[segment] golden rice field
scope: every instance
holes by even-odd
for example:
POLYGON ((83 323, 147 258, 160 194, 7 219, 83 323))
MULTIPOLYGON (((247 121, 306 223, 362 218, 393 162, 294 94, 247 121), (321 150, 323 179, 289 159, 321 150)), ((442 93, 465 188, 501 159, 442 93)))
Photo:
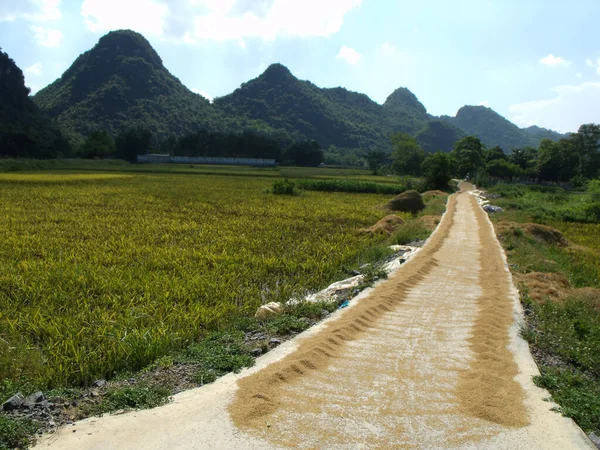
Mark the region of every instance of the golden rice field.
POLYGON ((265 193, 273 178, 166 173, 64 173, 54 174, 0 174, 0 378, 12 379, 22 376, 47 386, 84 383, 122 371, 139 369, 169 351, 180 348, 218 326, 231 314, 251 314, 262 302, 284 301, 295 295, 322 287, 356 263, 380 238, 358 234, 357 229, 374 223, 385 214, 375 207, 389 199, 383 195, 307 192, 297 197, 281 197, 265 193))

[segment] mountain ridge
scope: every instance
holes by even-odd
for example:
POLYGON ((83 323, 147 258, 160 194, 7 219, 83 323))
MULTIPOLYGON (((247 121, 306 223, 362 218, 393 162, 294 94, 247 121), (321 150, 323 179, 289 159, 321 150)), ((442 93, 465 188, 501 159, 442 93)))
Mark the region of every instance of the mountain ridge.
POLYGON ((221 131, 251 129, 275 136, 283 143, 306 139, 315 139, 324 147, 375 149, 391 149, 389 135, 396 132, 406 132, 414 136, 422 135, 423 145, 432 151, 436 146, 445 151, 451 148, 455 137, 466 134, 475 134, 488 146, 500 145, 506 152, 515 147, 535 145, 543 138, 558 139, 564 135, 536 127, 523 130, 489 108, 465 106, 458 111, 455 117, 430 115, 426 108, 408 88, 398 88, 380 105, 367 95, 342 88, 321 88, 309 81, 300 80, 284 65, 277 63, 271 65, 259 76, 242 84, 231 93, 215 99, 213 103, 192 92, 165 68, 159 55, 141 34, 128 30, 117 30, 104 35, 93 48, 81 54, 59 79, 37 93, 33 98, 40 108, 55 119, 77 141, 96 129, 107 129, 112 135, 130 126, 144 126, 160 136, 171 134, 181 135, 203 129, 221 131))

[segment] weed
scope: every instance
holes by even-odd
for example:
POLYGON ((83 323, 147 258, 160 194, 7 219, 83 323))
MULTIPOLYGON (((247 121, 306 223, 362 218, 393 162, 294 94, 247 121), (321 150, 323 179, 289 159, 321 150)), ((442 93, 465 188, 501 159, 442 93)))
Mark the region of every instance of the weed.
POLYGON ((113 411, 123 409, 144 409, 151 408, 163 405, 169 401, 170 395, 170 390, 164 386, 148 384, 139 384, 135 386, 118 388, 113 390, 109 390, 98 408, 103 412, 108 411, 113 411))
POLYGON ((394 245, 404 245, 414 241, 417 239, 426 239, 431 233, 419 219, 411 219, 404 224, 398 227, 391 237, 391 243, 394 245))
POLYGON ((38 425, 34 422, 30 420, 10 417, 0 414, 0 450, 10 450, 20 448, 28 448, 33 443, 31 437, 38 431, 38 425))

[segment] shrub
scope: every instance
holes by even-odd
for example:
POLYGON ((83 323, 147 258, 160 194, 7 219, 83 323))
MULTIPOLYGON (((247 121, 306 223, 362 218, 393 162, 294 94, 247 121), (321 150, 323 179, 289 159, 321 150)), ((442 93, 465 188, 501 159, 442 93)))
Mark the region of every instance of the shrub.
POLYGON ((300 180, 297 184, 303 190, 331 192, 366 193, 397 195, 407 190, 404 185, 398 185, 369 182, 357 180, 300 180))
POLYGON ((299 195, 299 191, 296 187, 295 183, 286 179, 284 180, 279 180, 274 182, 272 186, 272 193, 275 195, 285 195, 292 196, 299 195))

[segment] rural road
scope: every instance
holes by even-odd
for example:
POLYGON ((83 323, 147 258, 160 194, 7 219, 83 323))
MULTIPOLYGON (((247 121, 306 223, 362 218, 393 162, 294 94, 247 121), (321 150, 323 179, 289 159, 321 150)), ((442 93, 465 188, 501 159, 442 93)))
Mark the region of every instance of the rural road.
POLYGON ((425 247, 389 278, 351 302, 351 306, 257 360, 256 366, 237 375, 230 374, 205 387, 178 394, 170 405, 151 410, 87 419, 42 439, 36 448, 65 449, 371 449, 436 448, 500 449, 591 449, 596 448, 572 421, 550 411, 552 404, 543 400, 549 393, 534 386, 530 378, 538 372, 525 342, 517 335, 520 306, 504 256, 490 222, 473 195, 463 192, 450 197, 448 211, 425 247))

